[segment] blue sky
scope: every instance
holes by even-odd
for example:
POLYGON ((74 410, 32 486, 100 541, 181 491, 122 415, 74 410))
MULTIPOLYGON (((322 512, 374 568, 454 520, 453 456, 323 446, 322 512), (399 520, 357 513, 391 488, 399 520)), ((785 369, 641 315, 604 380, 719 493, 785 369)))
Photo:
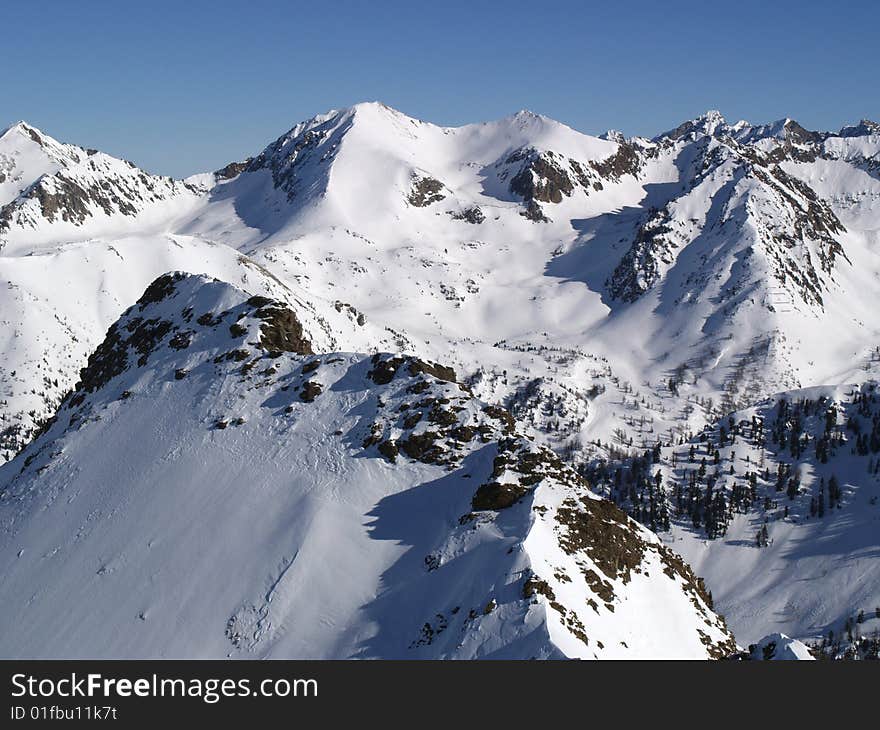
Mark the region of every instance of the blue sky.
POLYGON ((325 110, 378 99, 413 116, 448 125, 495 119, 526 107, 593 134, 613 127, 629 134, 653 135, 714 107, 731 120, 769 121, 790 115, 809 128, 835 128, 863 117, 880 118, 880 90, 877 34, 880 12, 876 0, 829 3, 743 0, 727 3, 623 0, 599 2, 441 1, 308 2, 193 0, 131 2, 45 0, 4 4, 0 11, 1 127, 22 118, 58 138, 123 156, 154 172, 183 176, 251 155, 298 121, 325 110))

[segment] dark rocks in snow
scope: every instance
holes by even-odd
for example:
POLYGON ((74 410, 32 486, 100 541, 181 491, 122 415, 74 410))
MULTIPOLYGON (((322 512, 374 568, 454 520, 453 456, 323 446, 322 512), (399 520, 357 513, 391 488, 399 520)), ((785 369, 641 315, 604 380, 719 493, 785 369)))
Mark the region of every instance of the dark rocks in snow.
POLYGON ((474 225, 480 224, 485 220, 485 216, 482 211, 478 206, 471 206, 461 211, 452 213, 452 218, 455 220, 461 220, 474 225))
POLYGON ((494 482, 490 482, 478 488, 472 499, 472 508, 477 511, 488 510, 499 510, 507 508, 513 505, 527 493, 528 489, 518 484, 494 482))
POLYGON ((322 393, 323 389, 321 385, 313 381, 308 381, 304 383, 300 392, 300 399, 305 402, 309 403, 314 401, 316 397, 322 393))
POLYGON ((528 201, 539 201, 547 203, 560 203, 564 197, 571 196, 574 189, 574 184, 566 171, 550 156, 554 153, 548 153, 539 155, 532 150, 531 161, 520 170, 511 180, 509 188, 511 192, 528 201))
POLYGON ((411 358, 408 369, 410 374, 414 376, 423 373, 430 375, 442 381, 449 382, 457 382, 455 370, 449 367, 415 358, 411 358))
POLYGON ((313 351, 311 343, 305 335, 301 322, 293 311, 278 302, 271 305, 265 305, 255 311, 252 315, 264 321, 261 327, 261 346, 270 352, 291 352, 303 355, 312 355, 313 351))
MULTIPOLYGON (((428 374, 439 380, 447 382, 456 382, 456 374, 452 368, 416 358, 397 356, 384 356, 377 354, 372 357, 373 368, 368 372, 367 377, 377 384, 382 385, 389 383, 395 376, 400 368, 405 362, 409 363, 407 368, 410 375, 428 374)), ((416 389, 411 392, 418 392, 416 389)))
POLYGON ((544 213, 540 205, 535 200, 529 200, 524 210, 520 212, 522 216, 533 222, 540 223, 546 223, 551 221, 544 213))
POLYGON ((229 328, 230 336, 233 338, 241 338, 247 334, 247 328, 237 323, 233 323, 229 328))
POLYGON ((136 305, 141 312, 148 306, 162 301, 175 293, 177 284, 184 279, 186 275, 179 272, 173 272, 160 276, 151 283, 137 301, 136 305))
POLYGON ((426 177, 414 176, 413 183, 407 199, 410 204, 416 207, 426 207, 445 198, 442 192, 444 186, 440 181, 430 177, 426 177))
POLYGON ((388 440, 380 443, 378 447, 378 452, 391 462, 395 462, 399 453, 399 449, 396 443, 392 440, 388 440))
POLYGON ((586 552, 594 563, 609 577, 629 583, 632 571, 637 570, 642 561, 646 544, 630 527, 629 519, 621 509, 609 501, 585 497, 579 501, 569 500, 558 509, 556 518, 561 530, 560 543, 568 553, 586 552))
POLYGON ((601 161, 594 161, 590 163, 593 168, 603 179, 616 182, 625 175, 637 175, 641 169, 642 161, 636 148, 632 144, 625 142, 619 142, 617 151, 609 157, 601 161))
POLYGON ((420 434, 413 434, 398 443, 400 451, 413 460, 425 463, 444 463, 449 451, 439 442, 442 438, 439 433, 432 431, 426 431, 420 434))

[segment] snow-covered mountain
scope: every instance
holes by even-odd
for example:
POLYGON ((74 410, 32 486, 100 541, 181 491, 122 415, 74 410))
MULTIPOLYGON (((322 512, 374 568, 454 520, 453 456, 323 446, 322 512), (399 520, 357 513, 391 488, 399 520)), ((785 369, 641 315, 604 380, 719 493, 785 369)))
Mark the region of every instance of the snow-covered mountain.
POLYGON ((71 145, 58 143, 24 122, 18 122, 0 133, 0 206, 4 206, 15 199, 37 179, 44 175, 51 175, 71 166, 78 164, 90 154, 87 150, 71 145))
POLYGON ((736 649, 700 580, 653 534, 589 491, 575 471, 519 433, 509 413, 476 400, 449 368, 409 357, 336 353, 314 355, 309 332, 286 305, 204 277, 171 274, 158 278, 110 329, 46 430, 0 472, 0 590, 4 611, 0 648, 2 656, 546 658, 573 657, 719 657, 736 649))
POLYGON ((22 249, 31 250, 40 243, 77 239, 85 229, 94 234, 125 232, 134 228, 146 230, 189 208, 205 194, 210 176, 198 176, 188 181, 176 181, 168 177, 150 175, 129 162, 117 159, 93 149, 86 149, 58 142, 22 121, 0 134, 0 247, 12 253, 22 249))
MULTIPOLYGON (((876 254, 880 184, 875 167, 880 139, 867 124, 864 136, 809 135, 791 121, 760 127, 727 124, 714 112, 653 140, 590 137, 527 111, 498 122, 449 129, 414 120, 379 104, 365 104, 300 124, 250 161, 238 177, 217 187, 206 210, 184 231, 225 241, 316 296, 337 290, 369 317, 401 333, 400 347, 438 357, 452 350, 462 370, 481 380, 481 394, 511 398, 532 386, 569 401, 568 410, 581 417, 580 399, 566 398, 550 378, 561 366, 539 356, 526 363, 509 349, 523 347, 577 350, 565 375, 576 381, 607 359, 618 382, 648 384, 660 394, 675 375, 679 394, 673 413, 650 413, 658 429, 700 423, 687 399, 711 397, 726 410, 785 388, 851 379, 879 340, 869 298, 850 294, 878 289, 876 254)), ((608 440, 627 419, 614 404, 621 388, 608 378, 592 378, 578 395, 605 388, 583 423, 566 431, 578 441, 608 440)))
MULTIPOLYGON (((90 352, 100 343, 107 328, 154 278, 172 269, 208 274, 246 288, 252 293, 280 298, 296 308, 304 320, 312 322, 321 348, 338 349, 340 333, 348 345, 362 345, 364 334, 374 329, 355 308, 334 300, 318 307, 298 296, 296 282, 288 285, 245 254, 203 236, 177 235, 175 222, 182 216, 188 221, 208 200, 209 191, 222 175, 203 175, 181 182, 149 175, 127 163, 96 152, 60 143, 21 122, 0 136, 0 183, 4 184, 0 225, 0 310, 4 327, 1 337, 3 357, 0 369, 0 460, 12 457, 54 411, 64 394, 72 387, 90 352)), ((378 343, 392 341, 386 332, 365 337, 378 343)))
MULTIPOLYGON (((656 447, 664 450, 790 389, 862 384, 878 377, 880 328, 873 306, 880 289, 880 129, 868 119, 834 133, 809 131, 788 118, 770 124, 730 123, 714 111, 651 139, 588 135, 526 110, 499 121, 448 128, 416 120, 379 103, 366 103, 305 120, 248 159, 180 182, 153 176, 103 154, 60 143, 22 122, 0 137, 0 276, 5 329, 0 379, 0 458, 12 458, 50 416, 114 321, 158 275, 170 270, 209 274, 255 295, 280 299, 304 322, 316 352, 391 352, 449 364, 478 399, 507 408, 526 434, 583 473, 600 473, 656 447)), ((710 588, 730 615, 729 595, 739 551, 704 570, 710 588)), ((800 638, 814 625, 789 618, 766 628, 800 638)), ((863 607, 842 605, 824 618, 829 626, 863 607)), ((702 567, 702 558, 679 545, 675 530, 660 533, 702 567)), ((761 574, 775 575, 776 558, 761 562, 761 574)), ((757 596, 756 611, 772 603, 757 596)))

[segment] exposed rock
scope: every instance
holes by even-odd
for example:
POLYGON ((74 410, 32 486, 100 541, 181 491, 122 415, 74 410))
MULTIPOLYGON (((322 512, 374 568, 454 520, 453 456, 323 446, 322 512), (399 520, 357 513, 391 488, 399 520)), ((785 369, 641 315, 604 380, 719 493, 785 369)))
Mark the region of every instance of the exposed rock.
POLYGON ((545 223, 550 221, 550 219, 546 217, 540 205, 535 200, 529 200, 526 205, 526 208, 520 214, 524 217, 534 222, 538 222, 545 223))
POLYGON ((410 204, 416 207, 426 207, 445 198, 442 192, 444 185, 439 181, 430 177, 421 177, 416 175, 413 179, 413 183, 407 199, 410 204))
POLYGON ((214 172, 214 176, 219 180, 229 180, 238 176, 250 166, 253 161, 253 158, 248 158, 241 162, 233 162, 214 172))
POLYGON ((323 389, 320 384, 313 381, 308 381, 304 383, 300 392, 300 397, 303 402, 313 402, 318 395, 320 395, 323 389))
POLYGON ((568 175, 553 159, 546 155, 539 155, 532 150, 532 160, 518 172, 510 181, 510 191, 528 201, 540 201, 548 203, 560 203, 564 196, 569 197, 575 188, 568 175))
POLYGON ((456 220, 462 220, 471 224, 479 224, 485 221, 485 216, 482 211, 478 206, 472 206, 461 211, 452 213, 452 218, 456 220))
POLYGON ((278 302, 271 305, 264 305, 252 314, 263 321, 261 328, 261 346, 271 352, 291 352, 303 355, 312 355, 313 351, 311 343, 305 335, 301 322, 293 311, 278 302))
POLYGON ((624 175, 636 176, 641 169, 642 162, 636 148, 628 142, 619 142, 617 151, 611 156, 599 162, 593 161, 591 165, 604 180, 618 181, 624 175))
POLYGON ((477 510, 499 510, 507 508, 513 505, 527 493, 528 489, 518 484, 514 484, 494 482, 490 482, 478 488, 472 499, 472 509, 477 510))

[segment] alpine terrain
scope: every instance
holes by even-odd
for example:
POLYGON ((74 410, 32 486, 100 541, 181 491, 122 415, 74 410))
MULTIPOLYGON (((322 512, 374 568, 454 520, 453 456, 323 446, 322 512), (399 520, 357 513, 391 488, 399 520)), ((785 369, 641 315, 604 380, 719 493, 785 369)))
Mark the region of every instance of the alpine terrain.
POLYGON ((0 460, 1 656, 511 658, 877 658, 880 641, 880 350, 880 124, 865 120, 834 132, 809 131, 790 118, 767 124, 730 123, 715 110, 650 139, 609 132, 595 138, 527 110, 499 121, 448 128, 413 119, 380 103, 365 103, 303 121, 248 159, 180 181, 158 176, 103 153, 62 143, 22 121, 0 135, 0 460))

